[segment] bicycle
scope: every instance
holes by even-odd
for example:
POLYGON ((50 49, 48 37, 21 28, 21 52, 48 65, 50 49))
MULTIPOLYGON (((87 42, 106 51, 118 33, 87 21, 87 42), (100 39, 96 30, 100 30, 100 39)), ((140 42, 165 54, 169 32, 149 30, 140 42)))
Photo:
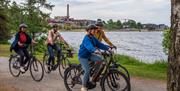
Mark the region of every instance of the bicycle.
MULTIPOLYGON (((49 53, 47 51, 44 53, 43 60, 43 67, 46 73, 51 73, 49 72, 56 70, 59 66, 59 73, 62 78, 64 78, 64 70, 68 67, 69 67, 70 62, 68 58, 73 56, 73 55, 72 51, 62 46, 65 44, 60 44, 61 49, 62 51, 60 56, 58 59, 57 55, 56 56, 57 59, 53 61, 55 61, 53 65, 53 62, 51 61, 49 69, 48 70, 48 66, 47 62, 48 64, 49 53)), ((58 54, 56 53, 58 52, 53 52, 55 53, 53 54, 58 54)))
MULTIPOLYGON (((92 78, 93 82, 100 82, 100 84, 102 91, 126 91, 131 91, 130 81, 128 77, 118 69, 117 64, 117 62, 115 61, 112 53, 108 53, 107 51, 103 52, 102 53, 105 63, 101 65, 100 72, 99 70, 98 74, 94 74, 96 73, 94 67, 95 69, 95 63, 90 62, 90 77, 92 78), (97 75, 94 79, 93 75, 97 75), (122 84, 120 83, 117 82, 122 82, 122 84), (109 87, 109 89, 107 88, 105 87, 109 87), (108 58, 109 56, 109 60, 108 58)), ((68 91, 76 91, 80 90, 80 89, 82 85, 82 81, 83 69, 82 69, 80 64, 72 64, 65 70, 64 77, 64 82, 65 86, 68 91)))
POLYGON ((43 68, 41 63, 36 57, 34 54, 35 54, 34 52, 34 48, 32 45, 32 48, 30 52, 30 58, 26 64, 24 64, 24 66, 25 72, 21 72, 20 69, 20 56, 17 54, 11 54, 9 60, 9 70, 12 76, 17 77, 19 77, 20 74, 24 74, 28 69, 30 69, 30 73, 32 78, 33 78, 34 81, 39 82, 43 79, 44 73, 43 68))

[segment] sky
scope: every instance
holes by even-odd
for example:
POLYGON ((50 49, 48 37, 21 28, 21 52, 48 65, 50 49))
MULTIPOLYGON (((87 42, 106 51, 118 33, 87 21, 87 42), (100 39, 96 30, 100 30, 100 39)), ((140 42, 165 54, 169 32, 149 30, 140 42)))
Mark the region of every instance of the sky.
MULTIPOLYGON (((119 20, 123 21, 126 19, 132 19, 142 23, 148 23, 163 24, 170 25, 170 8, 171 8, 170 4, 170 0, 47 0, 47 1, 55 6, 52 11, 47 10, 43 9, 43 11, 47 12, 51 12, 51 16, 52 18, 55 16, 65 16, 66 14, 66 5, 69 4, 70 6, 70 16, 71 18, 80 19, 87 19, 96 20, 99 18, 106 21, 110 19, 113 19, 114 21, 119 20)), ((23 2, 23 0, 14 0, 19 3, 23 2)))

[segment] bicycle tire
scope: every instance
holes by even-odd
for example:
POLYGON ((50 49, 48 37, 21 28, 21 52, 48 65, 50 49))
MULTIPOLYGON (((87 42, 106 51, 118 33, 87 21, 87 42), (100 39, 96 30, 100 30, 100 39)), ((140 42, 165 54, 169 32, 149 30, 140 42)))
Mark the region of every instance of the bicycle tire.
POLYGON ((9 70, 10 72, 13 77, 19 77, 20 73, 19 67, 20 67, 20 63, 17 61, 19 60, 17 56, 10 56, 9 61, 9 70), (16 69, 17 72, 14 72, 13 69, 16 69), (13 68, 14 65, 16 68, 13 68), (19 63, 19 66, 16 66, 18 65, 19 63), (17 59, 14 59, 15 58, 17 59), (11 67, 11 65, 12 65, 12 66, 11 67))
POLYGON ((120 64, 117 65, 121 68, 119 69, 122 69, 124 74, 126 75, 129 81, 130 81, 130 75, 128 71, 125 67, 120 64), (125 72, 126 73, 124 73, 124 72, 125 72))
MULTIPOLYGON (((45 71, 45 73, 49 74, 51 72, 51 70, 48 70, 47 63, 48 62, 48 53, 44 53, 44 56, 43 56, 43 69, 45 71)), ((50 69, 51 69, 51 68, 50 69)))
POLYGON ((78 72, 76 73, 80 72, 80 66, 70 66, 65 70, 64 75, 64 84, 67 90, 68 91, 79 91, 82 86, 82 80, 80 76, 82 75, 82 74, 79 76, 76 75, 79 75, 75 73, 75 76, 73 76, 71 72, 73 70, 78 70, 73 72, 78 72), (73 84, 75 86, 76 84, 77 88, 75 87, 76 88, 72 87, 72 88, 68 85, 72 85, 68 83, 68 77, 71 77, 71 80, 70 78, 73 87, 73 84))
POLYGON ((43 79, 44 75, 44 72, 43 67, 41 62, 34 57, 30 60, 32 60, 30 64, 30 73, 34 81, 39 82, 43 79), (33 71, 35 71, 37 73, 38 72, 39 73, 40 71, 40 74, 36 75, 36 73, 35 75, 33 71), (37 77, 38 75, 38 79, 37 77))
POLYGON ((69 66, 68 61, 69 63, 69 59, 67 58, 63 59, 60 63, 59 68, 59 73, 62 79, 63 78, 64 80, 64 76, 65 68, 66 70, 69 66))
MULTIPOLYGON (((115 70, 110 70, 109 73, 108 73, 102 78, 101 83, 101 87, 102 91, 131 91, 130 81, 128 79, 125 74, 120 71, 113 69, 115 70), (119 88, 122 86, 118 86, 121 84, 117 84, 115 81, 116 84, 114 85, 116 86, 110 87, 110 85, 113 85, 113 83, 111 75, 112 76, 114 77, 113 80, 116 80, 118 78, 115 78, 115 75, 117 72, 118 76, 121 76, 123 78, 120 80, 124 79, 124 80, 126 84, 126 85, 122 90, 118 89, 120 90, 116 89, 119 87, 119 88), (109 81, 110 79, 111 83, 109 83, 108 78, 110 78, 109 81), (107 90, 109 89, 105 87, 109 87, 110 90, 107 90), (105 83, 107 83, 107 86, 105 86, 105 83)), ((120 82, 120 81, 116 81, 119 82, 120 82)))

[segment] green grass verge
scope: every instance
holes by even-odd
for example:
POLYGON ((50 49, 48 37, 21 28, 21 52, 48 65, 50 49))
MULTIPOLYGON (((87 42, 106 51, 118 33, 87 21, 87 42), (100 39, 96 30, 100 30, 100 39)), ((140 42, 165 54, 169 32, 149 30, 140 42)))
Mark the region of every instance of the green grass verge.
MULTIPOLYGON (((121 64, 127 68, 130 73, 131 76, 135 76, 140 77, 153 79, 162 80, 166 80, 167 78, 166 71, 167 73, 167 62, 162 61, 158 61, 154 63, 150 64, 141 62, 138 60, 132 57, 127 56, 123 55, 116 55, 116 60, 121 64)), ((9 48, 10 46, 6 44, 0 44, 0 57, 8 57, 10 54, 9 48)), ((70 58, 71 63, 79 63, 77 56, 77 54, 75 54, 73 58, 70 58)), ((39 53, 37 56, 38 59, 42 60, 43 56, 43 53, 39 53)))
POLYGON ((0 57, 8 57, 11 53, 9 49, 10 49, 10 45, 8 44, 0 44, 0 57))
POLYGON ((117 55, 116 57, 116 61, 117 59, 119 63, 126 67, 132 76, 136 76, 141 77, 155 79, 162 80, 166 80, 167 78, 167 62, 163 61, 157 61, 154 63, 148 64, 150 63, 145 63, 141 62, 138 60, 132 57, 127 56, 123 55, 117 55))

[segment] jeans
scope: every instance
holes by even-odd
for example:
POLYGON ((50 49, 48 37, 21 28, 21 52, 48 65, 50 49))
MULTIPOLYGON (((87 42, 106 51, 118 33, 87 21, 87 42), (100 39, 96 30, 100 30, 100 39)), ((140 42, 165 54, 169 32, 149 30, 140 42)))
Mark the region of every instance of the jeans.
POLYGON ((16 52, 19 56, 20 54, 20 66, 24 66, 28 61, 30 57, 29 55, 29 51, 28 53, 27 48, 18 48, 13 50, 16 52), (25 56, 25 61, 24 59, 25 56))
POLYGON ((82 84, 83 86, 87 86, 87 82, 89 81, 90 75, 90 70, 89 61, 95 61, 93 62, 102 61, 102 58, 98 55, 93 54, 89 57, 91 58, 82 58, 80 57, 78 58, 80 62, 85 73, 84 74, 82 84))
POLYGON ((48 62, 48 66, 49 64, 50 66, 51 60, 54 65, 54 61, 55 59, 53 49, 54 49, 58 52, 57 55, 58 61, 59 59, 61 54, 61 50, 59 46, 56 45, 58 44, 52 44, 54 45, 48 44, 47 48, 48 46, 49 57, 48 62))

